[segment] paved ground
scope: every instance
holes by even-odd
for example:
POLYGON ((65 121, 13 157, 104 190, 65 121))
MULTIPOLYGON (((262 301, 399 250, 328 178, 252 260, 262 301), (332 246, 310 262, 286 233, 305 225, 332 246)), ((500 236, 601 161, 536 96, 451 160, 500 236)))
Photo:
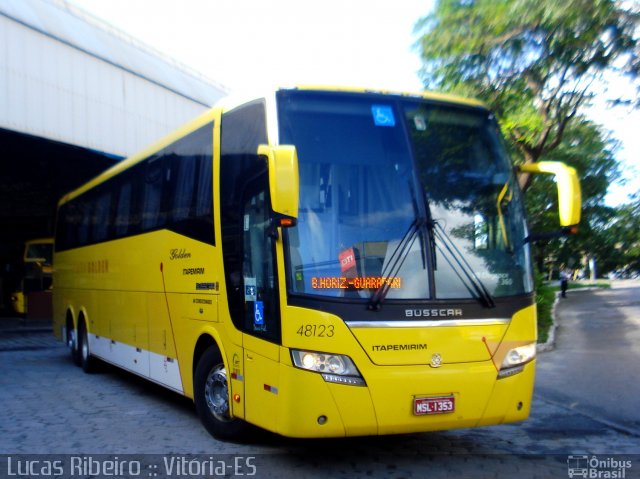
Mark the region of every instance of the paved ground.
MULTIPOLYGON (((66 349, 43 331, 0 333, 0 453, 13 456, 0 456, 0 477, 6 477, 6 461, 17 454, 136 454, 160 454, 164 456, 145 456, 145 477, 166 477, 170 475, 163 461, 171 454, 185 455, 186 460, 212 458, 230 463, 237 456, 257 467, 256 477, 311 478, 391 477, 395 478, 426 477, 433 478, 484 477, 567 477, 569 455, 609 459, 621 454, 634 462, 632 468, 624 470, 626 479, 640 475, 640 436, 631 431, 624 432, 587 408, 576 407, 575 402, 549 394, 550 364, 571 366, 567 358, 556 361, 562 346, 563 327, 569 334, 570 328, 561 323, 559 348, 540 357, 538 384, 547 385, 536 390, 531 418, 524 423, 477 429, 386 437, 333 440, 290 440, 265 433, 257 435, 251 444, 238 444, 215 441, 201 426, 190 401, 124 372, 106 366, 97 375, 87 375, 71 363, 66 349)), ((630 380, 637 381, 639 372, 630 364, 618 368, 628 372, 630 380)), ((590 362, 581 362, 578 367, 590 369, 590 362)), ((616 405, 607 405, 606 410, 614 409, 616 405)), ((599 337, 606 341, 604 330, 599 337)), ((199 474, 210 478, 215 474, 199 474)), ((234 477, 228 469, 225 475, 234 477)), ((250 467, 241 472, 251 473, 250 467)), ((140 456, 122 456, 130 459, 140 456)))
POLYGON ((558 302, 557 314, 561 319, 556 334, 556 346, 553 353, 540 355, 538 364, 536 390, 548 400, 567 405, 575 410, 611 423, 624 430, 629 430, 640 436, 640 372, 638 366, 640 362, 640 282, 615 282, 612 290, 579 291, 569 292, 567 298, 558 302))

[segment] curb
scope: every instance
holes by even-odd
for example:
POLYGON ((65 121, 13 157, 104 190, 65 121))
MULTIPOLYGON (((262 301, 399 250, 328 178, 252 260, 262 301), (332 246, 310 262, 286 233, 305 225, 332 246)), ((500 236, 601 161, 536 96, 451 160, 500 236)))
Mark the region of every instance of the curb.
POLYGON ((555 348, 555 333, 558 326, 557 318, 556 313, 557 306, 559 302, 561 292, 555 292, 555 299, 552 308, 551 315, 552 323, 548 333, 548 337, 546 343, 536 344, 536 352, 539 353, 551 351, 555 348))

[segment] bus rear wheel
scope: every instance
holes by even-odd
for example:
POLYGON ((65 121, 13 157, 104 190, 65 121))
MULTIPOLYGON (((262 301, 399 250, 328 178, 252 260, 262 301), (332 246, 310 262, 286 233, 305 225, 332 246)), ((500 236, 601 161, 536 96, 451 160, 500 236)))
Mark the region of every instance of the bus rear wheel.
POLYGON ((218 348, 212 346, 204 352, 197 365, 194 377, 194 402, 201 421, 210 434, 219 439, 240 440, 247 434, 248 424, 237 418, 233 418, 230 411, 229 388, 229 383, 226 369, 218 348))
POLYGON ((91 356, 87 329, 84 321, 81 321, 79 325, 78 332, 78 346, 80 358, 80 365, 85 373, 91 373, 95 371, 96 367, 96 359, 91 356))
POLYGON ((75 365, 80 366, 81 364, 80 349, 79 351, 77 336, 77 332, 74 327, 72 322, 69 322, 67 326, 66 333, 66 342, 70 352, 71 359, 75 365))

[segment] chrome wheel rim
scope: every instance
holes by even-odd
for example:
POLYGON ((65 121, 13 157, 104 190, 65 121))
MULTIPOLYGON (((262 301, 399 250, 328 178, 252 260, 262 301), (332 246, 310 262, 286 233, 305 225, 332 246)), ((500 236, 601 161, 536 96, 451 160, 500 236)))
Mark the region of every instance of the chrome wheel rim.
POLYGON ((231 420, 229 412, 229 402, 227 376, 224 365, 220 364, 211 369, 206 380, 204 393, 206 402, 210 412, 218 421, 228 422, 231 420))
POLYGON ((69 329, 67 332, 67 343, 68 347, 72 352, 76 350, 75 339, 75 335, 73 330, 69 329))
POLYGON ((88 336, 85 331, 82 338, 82 356, 84 360, 87 360, 89 356, 88 336))

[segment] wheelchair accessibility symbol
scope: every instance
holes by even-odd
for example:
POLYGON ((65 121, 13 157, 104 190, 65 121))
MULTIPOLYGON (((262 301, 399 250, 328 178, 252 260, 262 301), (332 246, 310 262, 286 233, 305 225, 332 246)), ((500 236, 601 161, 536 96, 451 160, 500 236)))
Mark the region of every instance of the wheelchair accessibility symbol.
POLYGON ((263 326, 264 324, 264 306, 263 301, 256 301, 254 304, 254 325, 257 326, 263 326))
POLYGON ((382 105, 372 105, 371 109, 374 122, 376 126, 392 127, 395 126, 395 119, 394 115, 393 110, 390 106, 382 105))

